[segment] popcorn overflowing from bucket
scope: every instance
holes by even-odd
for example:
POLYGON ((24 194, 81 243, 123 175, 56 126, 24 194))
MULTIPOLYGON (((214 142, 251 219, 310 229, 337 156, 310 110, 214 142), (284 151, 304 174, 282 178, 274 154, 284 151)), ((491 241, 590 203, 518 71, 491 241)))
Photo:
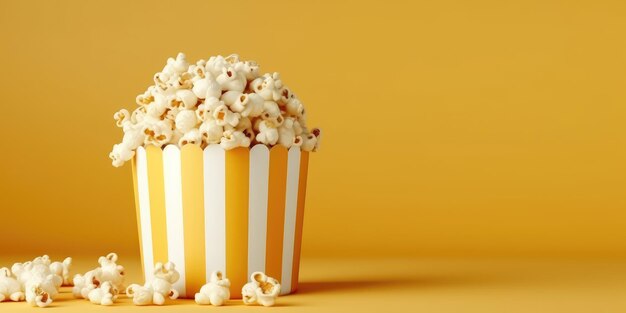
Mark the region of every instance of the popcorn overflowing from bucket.
POLYGON ((154 145, 160 147, 170 144, 181 146, 192 144, 203 148, 212 144, 218 144, 225 150, 262 144, 269 146, 280 145, 287 147, 298 146, 304 151, 317 151, 320 140, 320 130, 316 128, 309 130, 306 125, 306 117, 305 110, 300 100, 282 81, 279 72, 260 74, 258 65, 253 61, 241 61, 237 55, 211 57, 208 61, 200 60, 194 64, 188 64, 184 54, 179 53, 176 58, 169 58, 162 71, 154 75, 154 84, 136 98, 137 108, 131 112, 123 109, 114 114, 116 125, 124 130, 122 142, 114 145, 110 157, 114 166, 119 167, 134 156, 135 150, 140 146, 154 145))

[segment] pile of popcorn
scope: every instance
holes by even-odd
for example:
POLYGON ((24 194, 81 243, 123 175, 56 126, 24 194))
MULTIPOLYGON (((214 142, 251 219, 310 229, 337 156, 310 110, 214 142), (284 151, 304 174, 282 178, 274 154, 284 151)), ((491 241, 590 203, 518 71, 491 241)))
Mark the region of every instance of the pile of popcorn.
POLYGON ((61 286, 66 286, 71 284, 69 275, 72 259, 68 257, 62 262, 51 262, 49 255, 43 255, 32 260, 21 263, 15 263, 10 270, 5 267, 0 269, 0 302, 8 300, 15 301, 25 301, 33 306, 44 307, 48 306, 58 294, 61 286))
POLYGON ((298 146, 305 151, 317 151, 320 138, 320 130, 316 128, 309 130, 306 126, 306 115, 302 103, 282 81, 278 72, 260 74, 258 65, 253 61, 242 61, 234 54, 227 57, 217 56, 191 64, 187 62, 184 54, 179 53, 176 58, 169 58, 162 71, 154 75, 154 84, 135 99, 139 107, 131 113, 124 108, 113 115, 117 126, 123 129, 124 135, 121 143, 114 145, 110 157, 114 166, 120 166, 133 157, 135 149, 143 145, 154 145, 160 148, 171 143, 181 147, 188 144, 199 145, 202 149, 211 144, 217 144, 227 150, 239 147, 249 147, 256 144, 263 144, 268 146, 281 145, 287 148, 298 146))
POLYGON ((81 298, 88 299, 91 303, 103 305, 112 305, 115 301, 119 292, 124 289, 125 271, 123 266, 117 264, 118 256, 116 253, 110 253, 106 256, 102 256, 97 260, 100 266, 85 273, 75 275, 73 279, 73 287, 72 292, 75 298, 81 298))
MULTIPOLYGON (((88 300, 94 304, 109 306, 114 304, 118 299, 119 294, 125 291, 127 297, 132 298, 133 304, 141 306, 148 305, 163 305, 167 299, 177 299, 180 293, 172 287, 180 279, 180 274, 176 269, 175 264, 171 262, 155 264, 152 278, 146 281, 143 285, 133 284, 124 289, 125 273, 125 268, 117 263, 118 257, 117 253, 110 253, 106 256, 101 256, 98 260, 99 266, 83 274, 77 274, 70 280, 70 268, 73 260, 68 257, 62 262, 51 262, 49 257, 45 255, 23 263, 16 263, 10 268, 0 268, 0 302, 7 301, 25 301, 33 306, 46 307, 50 305, 60 292, 61 286, 72 286, 72 292, 75 298, 88 300)), ((249 281, 242 288, 243 304, 248 305, 258 304, 264 306, 273 306, 280 293, 281 285, 277 280, 260 272, 253 272, 249 281)), ((230 299, 230 281, 219 271, 213 271, 209 280, 194 297, 196 304, 220 306, 230 299)))

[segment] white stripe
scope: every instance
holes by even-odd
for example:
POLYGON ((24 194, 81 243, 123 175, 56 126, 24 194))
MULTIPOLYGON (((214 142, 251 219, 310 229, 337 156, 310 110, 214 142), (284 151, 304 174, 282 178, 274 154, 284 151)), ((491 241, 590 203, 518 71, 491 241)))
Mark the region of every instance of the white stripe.
POLYGON ((184 243, 183 215, 182 202, 181 163, 180 151, 176 145, 167 145, 163 152, 164 180, 165 200, 167 227, 168 260, 176 264, 176 268, 180 274, 180 278, 173 286, 179 293, 181 297, 185 297, 185 266, 184 243))
POLYGON ((285 213, 284 232, 283 248, 282 271, 281 294, 289 294, 291 290, 291 285, 293 258, 295 239, 295 233, 298 191, 300 164, 300 147, 291 147, 288 153, 287 178, 286 187, 285 213))
POLYGON ((145 278, 147 280, 152 279, 154 263, 152 237, 149 194, 147 161, 146 150, 142 147, 138 147, 136 151, 137 181, 139 196, 140 217, 141 229, 141 237, 143 252, 143 263, 145 278))
POLYGON ((204 151, 204 197, 205 221, 206 281, 210 281, 211 272, 219 270, 227 275, 226 262, 225 195, 225 150, 218 145, 209 145, 204 151))
POLYGON ((265 272, 266 247, 267 225, 268 183, 269 185, 269 149, 264 145, 256 145, 250 151, 250 168, 249 191, 249 210, 248 233, 248 278, 254 272, 258 271, 265 272))

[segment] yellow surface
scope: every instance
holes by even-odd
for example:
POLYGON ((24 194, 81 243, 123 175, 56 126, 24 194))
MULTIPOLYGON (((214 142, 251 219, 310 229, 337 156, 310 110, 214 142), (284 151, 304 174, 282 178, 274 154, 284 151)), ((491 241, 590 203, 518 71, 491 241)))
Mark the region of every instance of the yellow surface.
POLYGON ((120 141, 123 133, 114 126, 113 113, 122 107, 133 109, 135 97, 146 89, 168 58, 183 50, 191 60, 235 52, 261 63, 261 71, 280 71, 284 82, 301 98, 308 112, 308 124, 324 128, 321 152, 311 154, 303 247, 304 256, 350 255, 354 256, 517 255, 587 256, 593 255, 626 257, 626 91, 626 23, 626 1, 479 0, 475 1, 164 1, 0 1, 0 84, 2 92, 2 152, 0 156, 0 211, 6 220, 0 229, 3 251, 37 253, 114 250, 120 253, 138 251, 130 164, 120 169, 112 168, 107 156, 113 144, 120 141))
MULTIPOLYGON (((457 313, 461 312, 554 313, 624 312, 626 308, 626 262, 605 260, 461 259, 448 258, 428 259, 407 258, 403 259, 305 259, 302 266, 302 278, 298 293, 279 298, 277 306, 269 309, 260 307, 246 307, 239 301, 229 301, 226 306, 218 308, 197 305, 190 300, 168 302, 164 307, 133 307, 129 299, 123 297, 112 307, 102 307, 91 304, 86 300, 74 300, 68 289, 54 305, 52 311, 71 312, 207 312, 214 310, 229 312, 323 312, 400 312, 457 313)), ((138 258, 120 255, 120 263, 126 266, 130 282, 136 282, 139 266, 138 258)), ((41 312, 23 303, 0 303, 0 312, 41 312)), ((90 258, 80 257, 76 261, 80 271, 96 265, 96 255, 90 258)), ((1 257, 0 264, 9 264, 20 258, 1 257)))

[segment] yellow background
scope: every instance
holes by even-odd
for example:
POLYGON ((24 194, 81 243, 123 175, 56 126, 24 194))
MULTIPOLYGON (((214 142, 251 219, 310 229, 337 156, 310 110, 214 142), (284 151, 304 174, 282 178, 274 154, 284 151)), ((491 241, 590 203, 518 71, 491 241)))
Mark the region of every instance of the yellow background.
POLYGON ((626 42, 626 6, 620 1, 439 1, 433 3, 348 1, 344 2, 202 1, 100 1, 1 1, 0 6, 0 71, 2 152, 0 156, 0 202, 2 253, 104 253, 111 251, 136 254, 138 247, 130 164, 120 169, 111 167, 107 154, 123 133, 113 125, 112 113, 121 108, 133 108, 135 96, 144 91, 167 58, 183 50, 191 60, 232 52, 259 62, 263 71, 277 71, 306 104, 310 124, 324 129, 321 152, 311 155, 303 250, 304 256, 439 256, 443 255, 514 256, 626 256, 626 42))

